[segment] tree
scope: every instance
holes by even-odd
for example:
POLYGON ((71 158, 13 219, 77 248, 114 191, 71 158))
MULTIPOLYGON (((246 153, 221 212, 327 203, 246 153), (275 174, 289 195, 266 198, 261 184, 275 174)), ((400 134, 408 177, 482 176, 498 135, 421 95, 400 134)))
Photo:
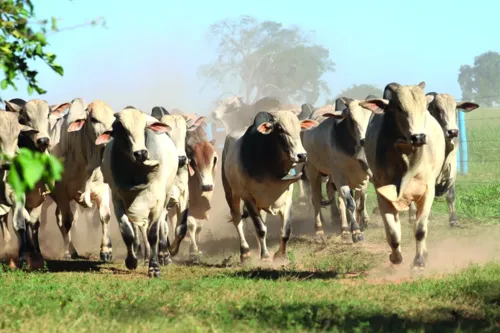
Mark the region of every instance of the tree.
MULTIPOLYGON (((0 87, 4 90, 10 86, 17 90, 16 86, 14 81, 21 75, 28 83, 27 89, 30 96, 35 90, 39 95, 46 92, 39 84, 37 80, 37 71, 33 70, 30 61, 40 59, 47 63, 56 73, 63 76, 63 68, 55 63, 56 55, 45 50, 47 43, 46 36, 49 31, 53 33, 77 28, 88 25, 106 24, 102 17, 98 19, 78 25, 61 29, 57 28, 57 18, 51 18, 50 30, 47 28, 50 20, 34 21, 34 9, 31 0, 1 0, 0 5, 0 67, 4 73, 4 78, 0 83, 0 87)), ((8 181, 15 191, 17 200, 22 200, 24 193, 32 189, 39 180, 43 180, 46 184, 50 185, 61 178, 63 167, 60 161, 53 156, 21 148, 15 158, 8 158, 1 153, 0 159, 10 163, 8 181)))
POLYGON ((39 59, 45 62, 59 75, 63 75, 63 67, 55 63, 56 55, 47 51, 46 48, 48 45, 46 37, 49 32, 57 32, 73 29, 88 25, 106 24, 102 17, 86 23, 70 27, 59 29, 57 25, 58 20, 54 17, 50 19, 50 28, 49 25, 49 20, 35 20, 34 13, 34 8, 31 0, 2 0, 0 3, 0 66, 4 73, 4 78, 0 83, 0 87, 4 90, 10 86, 17 90, 15 80, 21 75, 28 83, 27 88, 29 96, 35 91, 39 94, 43 94, 46 92, 40 85, 37 80, 37 71, 32 69, 32 61, 39 59))
POLYGON ((237 81, 240 85, 237 93, 243 93, 248 104, 266 96, 273 96, 285 101, 296 101, 314 103, 322 92, 329 93, 329 89, 325 81, 320 78, 326 73, 334 71, 334 64, 329 58, 329 50, 319 45, 313 44, 307 34, 297 27, 284 28, 282 24, 271 21, 259 22, 255 17, 243 16, 236 19, 228 19, 219 21, 209 27, 208 32, 211 39, 217 43, 218 58, 214 62, 201 66, 200 73, 209 82, 219 84, 237 81))
POLYGON ((493 103, 500 103, 500 54, 496 52, 490 51, 475 57, 474 66, 466 65, 462 65, 459 70, 458 81, 462 91, 462 99, 477 101, 483 105, 492 107, 493 103))
POLYGON ((369 84, 361 84, 357 85, 355 84, 350 87, 345 89, 338 94, 338 96, 333 99, 327 101, 326 104, 335 104, 335 99, 341 96, 359 100, 363 100, 369 95, 373 95, 379 98, 383 97, 383 91, 375 85, 369 84))

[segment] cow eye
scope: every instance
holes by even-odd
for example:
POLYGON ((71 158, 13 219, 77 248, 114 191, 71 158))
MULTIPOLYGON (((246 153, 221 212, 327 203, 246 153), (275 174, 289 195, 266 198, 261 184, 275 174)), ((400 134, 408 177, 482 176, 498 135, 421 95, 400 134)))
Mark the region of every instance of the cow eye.
POLYGON ((214 163, 213 161, 214 166, 215 166, 217 162, 217 158, 215 155, 214 157, 214 163))
POLYGON ((98 123, 99 121, 93 117, 91 117, 91 122, 94 123, 98 123))

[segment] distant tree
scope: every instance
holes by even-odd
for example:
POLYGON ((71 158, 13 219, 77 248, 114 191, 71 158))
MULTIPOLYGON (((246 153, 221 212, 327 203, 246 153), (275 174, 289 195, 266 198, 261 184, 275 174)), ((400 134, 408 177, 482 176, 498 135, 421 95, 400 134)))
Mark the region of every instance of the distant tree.
POLYGON ((334 99, 327 100, 326 104, 334 104, 336 98, 343 96, 344 97, 348 97, 354 99, 363 100, 369 95, 373 95, 379 98, 381 98, 383 94, 383 91, 375 85, 369 84, 361 84, 357 85, 355 84, 350 87, 345 89, 338 94, 334 99))
POLYGON ((330 93, 326 82, 320 78, 326 73, 334 71, 334 64, 329 58, 329 50, 319 45, 313 44, 308 36, 300 29, 296 27, 285 28, 281 23, 270 21, 261 22, 252 17, 244 16, 235 19, 220 20, 208 28, 209 35, 217 44, 218 60, 200 67, 200 74, 207 79, 207 83, 223 84, 229 82, 237 82, 241 84, 236 92, 243 94, 247 103, 253 102, 264 96, 272 96, 277 97, 283 101, 294 101, 314 103, 322 92, 330 93))
POLYGON ((30 96, 35 90, 38 94, 42 94, 46 92, 40 85, 37 79, 38 72, 32 69, 33 66, 32 61, 37 59, 42 60, 54 70, 58 75, 63 75, 63 68, 55 62, 56 55, 46 50, 47 42, 46 37, 48 33, 54 33, 66 30, 70 30, 89 25, 105 24, 104 18, 100 17, 94 20, 80 24, 59 29, 57 25, 58 20, 54 17, 49 20, 36 20, 34 14, 34 8, 31 0, 2 0, 0 3, 0 67, 4 74, 4 79, 0 81, 0 86, 3 91, 10 86, 17 90, 15 80, 21 75, 28 83, 27 89, 30 96))
POLYGON ((492 107, 493 103, 500 103, 500 54, 496 52, 490 51, 475 57, 474 66, 466 65, 462 65, 459 70, 458 81, 462 91, 462 99, 471 100, 475 101, 483 105, 492 107))

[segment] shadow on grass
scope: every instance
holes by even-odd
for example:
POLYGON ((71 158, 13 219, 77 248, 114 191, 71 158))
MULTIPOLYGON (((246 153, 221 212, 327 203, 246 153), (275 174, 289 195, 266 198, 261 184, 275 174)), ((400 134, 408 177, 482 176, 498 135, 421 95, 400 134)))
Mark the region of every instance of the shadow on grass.
POLYGON ((339 306, 335 304, 317 303, 309 304, 300 303, 278 306, 261 304, 250 304, 230 310, 234 320, 243 321, 254 321, 263 327, 271 327, 281 330, 285 330, 299 327, 309 330, 329 331, 337 329, 343 332, 405 332, 409 331, 440 332, 498 332, 499 328, 494 321, 476 318, 467 318, 467 314, 458 313, 455 309, 444 307, 432 309, 431 313, 420 313, 421 318, 442 318, 425 322, 417 320, 405 318, 395 314, 359 313, 359 308, 347 309, 347 306, 339 306))
MULTIPOLYGON (((67 273, 88 272, 92 272, 96 273, 101 272, 111 272, 114 274, 127 274, 131 273, 131 271, 110 266, 103 262, 98 261, 84 260, 45 260, 46 271, 50 273, 67 273)), ((9 267, 9 261, 4 260, 0 260, 0 265, 7 267, 9 267)))
POLYGON ((300 271, 286 270, 264 269, 257 269, 247 270, 229 273, 226 275, 229 277, 242 277, 248 279, 277 280, 282 279, 305 280, 325 280, 334 279, 338 276, 338 272, 334 271, 300 271))

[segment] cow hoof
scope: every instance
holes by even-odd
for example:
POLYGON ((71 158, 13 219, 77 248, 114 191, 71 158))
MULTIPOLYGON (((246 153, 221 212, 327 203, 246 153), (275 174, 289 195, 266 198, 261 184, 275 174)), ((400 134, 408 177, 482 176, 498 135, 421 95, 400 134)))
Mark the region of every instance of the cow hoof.
POLYGON ((403 259, 401 253, 391 253, 389 257, 390 260, 392 264, 398 265, 402 263, 403 259))
POLYGON ((78 259, 82 259, 84 258, 77 253, 78 252, 74 252, 72 253, 70 258, 74 260, 78 259))
POLYGON ((158 267, 150 267, 149 270, 148 274, 149 278, 159 278, 160 276, 160 271, 158 267))
POLYGON ((169 254, 161 253, 160 252, 158 256, 159 264, 162 266, 166 266, 172 263, 172 261, 169 254))
POLYGON ((149 266, 149 260, 148 259, 144 259, 144 266, 149 266))
POLYGON ((413 268, 418 269, 423 269, 425 266, 425 261, 423 256, 421 256, 417 255, 414 259, 413 264, 413 268))
POLYGON ((191 252, 189 256, 189 260, 193 263, 197 264, 201 262, 201 253, 199 252, 191 252))
POLYGON ((271 261, 271 257, 269 253, 267 252, 263 254, 261 254, 261 261, 265 262, 269 262, 271 261))
POLYGON ((131 257, 127 257, 125 260, 125 264, 127 268, 127 269, 131 270, 135 270, 136 269, 138 265, 138 261, 137 258, 131 257))
POLYGON ((72 256, 68 251, 64 254, 63 259, 66 260, 70 260, 74 258, 72 256))
POLYGON ((457 221, 450 221, 450 227, 453 228, 463 228, 463 225, 461 224, 457 221))
POLYGON ((16 262, 15 260, 11 258, 9 264, 9 268, 12 269, 18 269, 20 267, 16 262))
POLYGON ((354 233, 356 234, 352 234, 352 241, 355 243, 364 241, 364 237, 362 233, 354 233))
POLYGON ((280 265, 285 265, 288 261, 288 256, 286 253, 280 252, 279 251, 275 253, 273 257, 273 262, 280 265))
POLYGON ((44 267, 44 261, 42 256, 40 255, 42 254, 32 254, 27 257, 28 268, 31 270, 38 270, 44 267))
POLYGON ((112 252, 105 252, 101 251, 100 254, 100 260, 106 263, 112 261, 112 252))

